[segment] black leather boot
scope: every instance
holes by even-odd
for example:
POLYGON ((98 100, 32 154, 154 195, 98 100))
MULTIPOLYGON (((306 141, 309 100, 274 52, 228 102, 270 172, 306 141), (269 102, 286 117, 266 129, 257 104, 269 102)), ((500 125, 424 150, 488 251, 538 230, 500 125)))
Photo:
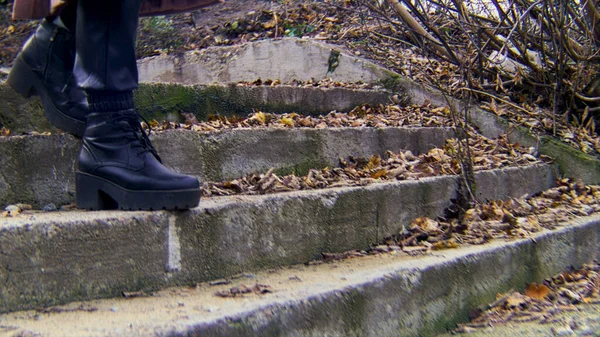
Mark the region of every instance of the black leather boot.
POLYGON ((137 113, 132 110, 92 113, 88 116, 87 125, 79 158, 79 169, 76 175, 76 198, 78 207, 88 209, 118 209, 132 210, 186 209, 198 206, 201 194, 198 181, 195 177, 176 173, 164 166, 140 124, 137 113))
POLYGON ((73 74, 73 69, 75 57, 75 38, 69 31, 50 22, 43 20, 32 37, 27 41, 22 50, 15 60, 13 67, 8 76, 7 83, 16 91, 27 98, 33 95, 40 95, 46 117, 57 127, 78 137, 82 137, 85 129, 85 123, 88 112, 87 102, 84 90, 78 87, 73 74))

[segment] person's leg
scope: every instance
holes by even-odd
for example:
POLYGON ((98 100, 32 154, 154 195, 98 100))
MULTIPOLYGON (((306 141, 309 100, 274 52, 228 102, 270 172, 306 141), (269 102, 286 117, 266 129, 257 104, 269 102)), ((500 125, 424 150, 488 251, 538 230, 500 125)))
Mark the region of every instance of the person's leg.
POLYGON ((59 15, 47 18, 42 21, 33 36, 28 40, 15 60, 7 81, 12 88, 24 96, 40 95, 46 116, 54 125, 63 130, 79 137, 83 136, 87 111, 87 103, 84 91, 78 87, 72 73, 75 56, 75 39, 74 35, 77 3, 72 1, 62 8, 59 15))
POLYGON ((137 88, 138 80, 137 67, 135 55, 135 45, 137 33, 139 10, 142 0, 106 0, 100 1, 80 0, 77 15, 77 52, 74 71, 78 84, 85 89, 89 96, 95 91, 130 91, 137 88))
POLYGON ((138 80, 135 53, 135 44, 140 0, 80 0, 77 17, 77 52, 74 73, 78 83, 87 93, 90 111, 79 157, 79 168, 76 179, 76 197, 78 207, 92 209, 120 208, 125 209, 183 209, 197 206, 200 198, 199 182, 195 177, 176 173, 164 166, 141 126, 138 115, 133 109, 133 89, 137 88, 138 80))

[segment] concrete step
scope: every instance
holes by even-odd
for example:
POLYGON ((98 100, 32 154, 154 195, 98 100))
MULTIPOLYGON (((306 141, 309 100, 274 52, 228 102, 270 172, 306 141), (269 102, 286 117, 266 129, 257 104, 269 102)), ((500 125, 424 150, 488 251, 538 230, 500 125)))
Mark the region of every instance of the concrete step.
MULTIPOLYGON (((155 290, 166 286, 213 280, 243 272, 305 262, 319 257, 322 252, 339 252, 351 249, 363 249, 387 236, 397 233, 413 219, 421 216, 438 217, 457 199, 459 176, 442 176, 417 180, 374 184, 361 187, 336 188, 255 196, 216 197, 204 199, 199 207, 183 212, 151 212, 88 211, 41 212, 31 211, 0 220, 0 312, 42 307, 79 300, 118 296, 122 291, 155 290)), ((478 198, 482 200, 506 199, 539 192, 553 186, 555 179, 552 167, 544 164, 477 172, 478 198)))
POLYGON ((254 41, 237 45, 212 47, 200 50, 190 51, 180 55, 166 55, 146 58, 138 61, 139 77, 141 82, 166 82, 188 84, 205 84, 263 80, 278 80, 282 83, 297 81, 319 80, 330 77, 334 82, 384 83, 398 77, 399 75, 362 58, 343 52, 338 46, 310 39, 284 38, 283 39, 254 41), (330 67, 331 59, 337 59, 337 67, 330 67))
MULTIPOLYGON (((444 142, 454 134, 451 128, 425 127, 408 127, 404 128, 356 128, 296 129, 278 128, 233 129, 209 133, 202 133, 181 129, 153 133, 151 138, 164 162, 177 171, 198 176, 203 181, 219 181, 237 178, 251 173, 264 172, 274 167, 278 173, 292 173, 304 174, 311 168, 337 167, 340 159, 350 156, 367 157, 391 151, 410 150, 415 154, 424 153, 432 148, 443 146, 444 142)), ((0 137, 0 205, 21 202, 40 208, 51 202, 58 206, 74 202, 74 172, 81 141, 70 135, 52 135, 0 137)))
POLYGON ((147 297, 79 302, 38 311, 18 312, 0 315, 0 332, 8 336, 266 336, 433 336, 454 328, 457 322, 466 322, 471 310, 482 304, 494 301, 497 294, 513 289, 522 291, 527 283, 539 282, 571 266, 577 266, 600 257, 600 216, 595 215, 557 225, 557 230, 539 232, 531 238, 511 241, 495 241, 484 245, 437 251, 430 254, 411 257, 401 252, 349 259, 318 265, 300 265, 246 275, 230 284, 213 286, 203 283, 186 287, 162 290, 147 297), (216 297, 216 292, 245 285, 251 288, 257 284, 270 287, 270 292, 260 294, 252 293, 232 298, 216 297))
MULTIPOLYGON (((240 85, 235 83, 225 84, 185 85, 174 83, 141 83, 139 88, 134 93, 136 110, 147 119, 183 121, 182 112, 195 114, 198 120, 206 120, 209 115, 236 116, 246 116, 256 109, 271 113, 289 113, 294 112, 309 115, 326 114, 333 110, 347 112, 357 106, 368 104, 373 105, 389 103, 391 95, 389 91, 346 87, 305 87, 286 85, 267 86, 240 85)), ((32 131, 59 133, 61 132, 49 123, 44 116, 39 97, 23 98, 4 83, 0 82, 0 99, 3 103, 0 107, 0 125, 11 130, 13 134, 20 134, 32 131)))

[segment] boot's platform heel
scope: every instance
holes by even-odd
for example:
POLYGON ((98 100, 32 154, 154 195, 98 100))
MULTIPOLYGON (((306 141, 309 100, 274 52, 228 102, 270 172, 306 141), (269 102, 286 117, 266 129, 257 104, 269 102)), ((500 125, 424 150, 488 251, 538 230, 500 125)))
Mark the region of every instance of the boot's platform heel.
POLYGON ((25 62, 21 57, 16 59, 7 79, 7 84, 18 93, 27 98, 33 95, 39 95, 41 100, 45 116, 52 124, 60 129, 81 138, 85 130, 85 122, 81 120, 72 117, 64 113, 56 107, 41 76, 36 74, 25 62))
POLYGON ((158 210, 165 209, 169 210, 186 209, 196 207, 199 203, 201 195, 201 191, 197 188, 185 190, 129 190, 121 187, 107 180, 80 172, 76 173, 76 201, 79 208, 94 210, 119 209, 126 210, 158 210))
POLYGON ((73 74, 73 66, 75 55, 75 45, 74 38, 71 33, 47 21, 43 20, 32 37, 26 42, 22 50, 17 57, 7 79, 7 84, 20 94, 27 98, 33 95, 40 95, 45 115, 52 124, 61 129, 78 137, 82 137, 85 130, 85 123, 88 112, 87 100, 83 89, 77 87, 73 74))
POLYGON ((15 61, 7 79, 7 83, 11 88, 24 97, 27 98, 37 94, 35 87, 33 83, 37 77, 34 73, 20 57, 15 60, 15 61))

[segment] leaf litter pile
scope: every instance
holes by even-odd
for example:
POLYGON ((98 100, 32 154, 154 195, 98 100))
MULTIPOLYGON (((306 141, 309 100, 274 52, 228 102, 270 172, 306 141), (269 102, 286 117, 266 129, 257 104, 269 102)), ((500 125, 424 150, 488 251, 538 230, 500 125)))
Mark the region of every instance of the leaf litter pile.
POLYGON ((278 114, 265 113, 260 111, 256 111, 246 117, 210 115, 207 121, 198 121, 192 113, 182 113, 186 119, 185 123, 179 123, 166 121, 160 122, 154 120, 149 123, 153 131, 163 131, 173 129, 186 129, 198 132, 212 132, 230 129, 261 128, 311 128, 320 129, 336 127, 375 127, 379 128, 388 127, 450 127, 454 126, 449 108, 445 107, 436 107, 427 102, 421 105, 402 106, 397 104, 390 104, 373 106, 367 105, 358 106, 347 113, 343 112, 333 111, 326 115, 313 116, 294 113, 278 114))
MULTIPOLYGON (((522 322, 537 322, 543 324, 561 322, 562 318, 558 314, 571 311, 578 311, 576 305, 583 304, 600 304, 600 264, 596 261, 585 265, 581 268, 568 270, 545 280, 540 284, 533 283, 528 285, 523 293, 512 291, 502 295, 498 295, 496 301, 488 305, 474 310, 470 315, 472 319, 469 323, 459 325, 455 333, 470 333, 482 329, 486 329, 500 324, 522 322)), ((567 335, 574 335, 576 331, 578 335, 595 335, 590 327, 574 323, 552 329, 553 333, 560 336, 567 335)))
MULTIPOLYGON (((446 145, 442 148, 434 148, 424 154, 414 155, 411 151, 407 151, 395 153, 388 151, 385 156, 374 155, 367 159, 351 157, 344 159, 340 159, 340 165, 334 168, 310 169, 306 176, 297 176, 293 174, 282 176, 275 175, 274 168, 263 174, 251 174, 242 178, 221 182, 204 182, 203 187, 205 197, 241 194, 259 194, 351 186, 364 186, 372 183, 405 180, 416 180, 420 178, 443 175, 453 175, 461 173, 461 165, 456 155, 460 141, 454 138, 446 140, 446 145)), ((535 157, 533 150, 509 143, 503 136, 495 141, 473 133, 469 143, 473 156, 475 170, 482 170, 538 164, 549 162, 549 158, 543 156, 535 157)))
MULTIPOLYGON (((376 155, 369 158, 341 158, 338 167, 320 169, 311 169, 306 176, 287 175, 279 176, 273 168, 264 173, 257 173, 229 181, 203 183, 204 197, 243 194, 260 194, 348 186, 363 186, 371 183, 401 180, 413 180, 425 177, 452 174, 460 174, 462 170, 457 155, 460 144, 456 138, 448 139, 444 148, 434 148, 427 153, 415 155, 409 151, 394 153, 389 151, 383 156, 376 155)), ((151 121, 150 126, 154 132, 180 128, 200 132, 216 132, 229 129, 262 128, 310 128, 321 129, 337 127, 450 127, 454 125, 449 107, 434 107, 427 103, 404 107, 394 104, 371 106, 359 106, 347 113, 333 111, 324 116, 305 116, 294 113, 286 114, 271 114, 257 111, 246 118, 218 116, 210 116, 208 121, 200 122, 192 114, 186 114, 186 123, 151 121)), ((470 128, 466 128, 473 160, 473 170, 482 170, 538 164, 550 161, 550 158, 537 154, 534 148, 526 148, 510 143, 504 136, 497 139, 488 139, 470 128)))
POLYGON ((317 264, 329 261, 386 253, 415 255, 426 254, 436 250, 457 248, 462 245, 480 245, 495 239, 511 240, 522 239, 535 240, 533 234, 547 230, 553 230, 567 225, 568 220, 600 213, 600 186, 586 186, 580 180, 574 181, 566 178, 558 181, 558 186, 536 195, 477 204, 466 211, 462 217, 451 207, 447 210, 446 215, 436 220, 426 217, 415 218, 409 226, 397 234, 386 238, 380 243, 372 246, 367 250, 355 250, 339 253, 323 253, 323 260, 312 262, 317 264))

